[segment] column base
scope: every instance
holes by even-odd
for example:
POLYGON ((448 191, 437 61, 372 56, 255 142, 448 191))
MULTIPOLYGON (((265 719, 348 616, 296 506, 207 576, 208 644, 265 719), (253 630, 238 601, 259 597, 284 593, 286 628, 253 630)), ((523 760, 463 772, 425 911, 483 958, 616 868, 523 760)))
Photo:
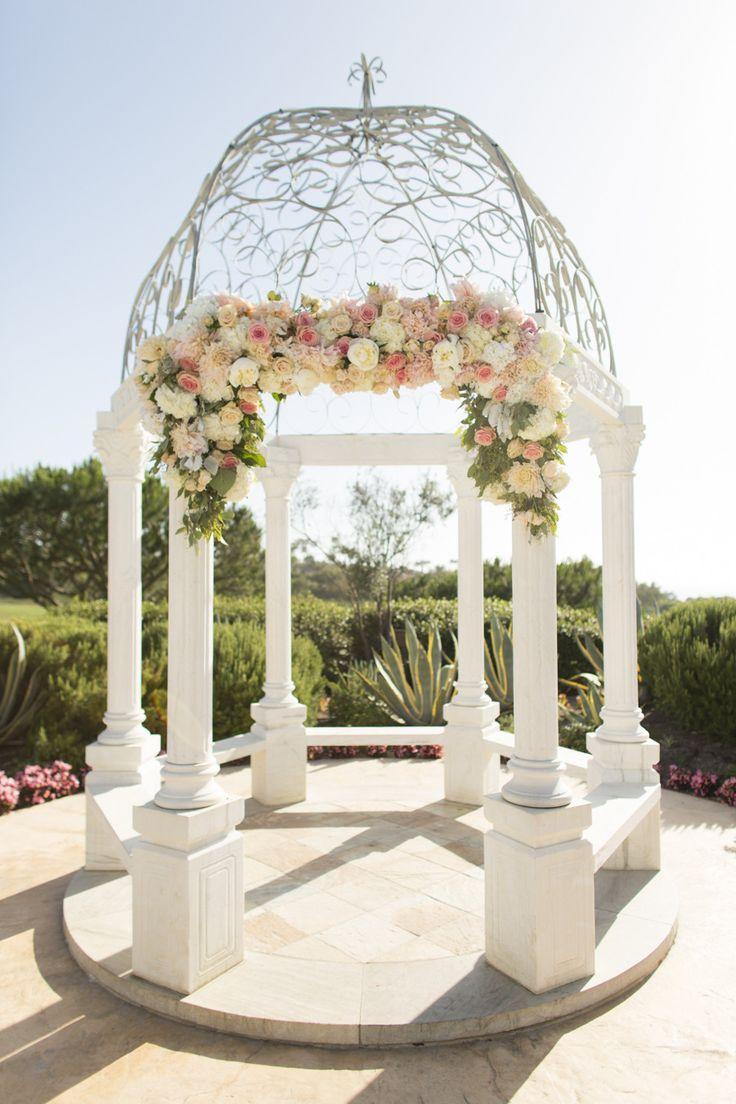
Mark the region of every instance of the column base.
POLYGON ((97 802, 99 796, 113 790, 126 790, 120 796, 121 802, 130 806, 150 800, 160 785, 160 737, 146 732, 144 741, 133 744, 110 744, 97 741, 87 746, 85 756, 87 764, 91 769, 85 780, 85 869, 99 871, 113 871, 127 869, 120 841, 97 802))
POLYGON ((499 710, 499 704, 491 702, 482 706, 466 706, 449 702, 444 708, 445 721, 443 757, 444 795, 446 800, 477 806, 481 805, 486 794, 498 791, 500 783, 500 757, 488 743, 500 731, 496 720, 499 710))
POLYGON ((225 798, 225 793, 215 780, 220 768, 213 757, 197 764, 180 764, 164 758, 161 769, 161 787, 155 797, 155 804, 161 808, 177 811, 183 811, 208 807, 219 804, 225 798))
POLYGON ((653 766, 660 759, 659 744, 647 737, 637 741, 609 740, 600 729, 586 736, 586 746, 592 757, 588 767, 588 787, 590 791, 601 784, 630 783, 645 785, 657 784, 659 777, 653 766))
POLYGON ((579 799, 560 809, 532 809, 510 804, 498 793, 485 799, 485 812, 493 826, 485 836, 486 928, 486 961, 535 993, 542 993, 593 974, 595 952, 594 869, 592 846, 581 834, 592 821, 591 806, 579 799))
POLYGON ((151 802, 134 810, 133 823, 142 836, 133 848, 131 869, 133 888, 133 935, 132 958, 133 973, 151 982, 187 995, 238 963, 243 959, 243 839, 234 827, 244 818, 243 798, 226 796, 218 805, 179 812, 163 809, 151 802))
POLYGON ((263 805, 276 806, 297 803, 306 800, 307 785, 306 734, 304 723, 306 719, 306 707, 298 703, 280 705, 254 704, 251 708, 251 715, 255 723, 251 730, 254 735, 266 737, 266 749, 252 753, 251 760, 252 796, 263 805))

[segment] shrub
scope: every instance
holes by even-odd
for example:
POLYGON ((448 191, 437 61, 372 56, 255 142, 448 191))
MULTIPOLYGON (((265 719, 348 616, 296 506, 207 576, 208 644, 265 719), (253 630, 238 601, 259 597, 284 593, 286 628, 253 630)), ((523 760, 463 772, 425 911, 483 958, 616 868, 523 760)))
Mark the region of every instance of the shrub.
POLYGON ((395 723, 388 711, 373 699, 359 673, 375 676, 375 669, 372 663, 358 661, 348 668, 346 672, 339 674, 337 680, 330 688, 330 720, 332 724, 343 726, 365 726, 369 727, 391 725, 395 723))
POLYGON ((26 806, 38 805, 50 800, 70 795, 80 788, 79 778, 72 772, 71 764, 60 760, 56 760, 48 766, 30 765, 17 773, 15 778, 19 791, 19 805, 26 806))
POLYGON ((640 643, 639 659, 643 682, 654 703, 682 723, 708 735, 730 738, 736 737, 736 599, 699 599, 681 603, 648 623, 640 643))
POLYGON ((8 776, 4 771, 0 770, 0 815, 12 811, 17 805, 19 800, 20 792, 17 781, 13 778, 8 776))

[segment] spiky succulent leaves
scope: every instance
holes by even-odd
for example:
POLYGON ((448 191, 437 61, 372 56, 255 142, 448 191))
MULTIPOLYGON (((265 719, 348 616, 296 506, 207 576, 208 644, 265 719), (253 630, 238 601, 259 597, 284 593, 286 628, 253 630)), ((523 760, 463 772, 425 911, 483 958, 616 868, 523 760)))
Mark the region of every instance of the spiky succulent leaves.
POLYGON ((500 622, 496 613, 492 609, 490 617, 490 633, 484 644, 484 670, 486 682, 492 699, 500 704, 501 711, 511 710, 513 706, 513 644, 510 630, 500 622))
POLYGON ((20 736, 31 723, 36 715, 42 703, 42 696, 39 684, 39 671, 33 671, 28 678, 26 647, 22 635, 15 624, 11 624, 11 628, 16 638, 16 649, 10 656, 0 699, 0 743, 10 742, 20 736))

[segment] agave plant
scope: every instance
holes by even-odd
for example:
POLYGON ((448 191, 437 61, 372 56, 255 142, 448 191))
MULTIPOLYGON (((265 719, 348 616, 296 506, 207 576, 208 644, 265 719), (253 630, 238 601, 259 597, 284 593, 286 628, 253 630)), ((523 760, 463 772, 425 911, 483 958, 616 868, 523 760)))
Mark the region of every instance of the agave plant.
POLYGON ((581 721, 591 729, 596 728, 601 724, 600 712, 604 702, 603 682, 599 675, 587 672, 578 675, 575 679, 560 679, 561 683, 575 690, 575 705, 571 707, 564 700, 560 700, 560 711, 567 720, 581 721))
POLYGON ((490 619, 490 638, 485 640, 484 674, 491 698, 500 703, 501 713, 513 709, 513 647, 511 631, 499 619, 492 609, 490 619))
POLYGON ((426 647, 419 642, 413 624, 407 619, 404 623, 406 656, 400 645, 394 627, 390 628, 390 639, 382 638, 380 654, 374 650, 373 655, 376 671, 375 677, 356 667, 356 672, 374 699, 383 704, 397 721, 410 725, 430 726, 443 724, 443 707, 450 700, 457 671, 457 659, 449 660, 443 653, 439 631, 436 626, 429 630, 426 647))
POLYGON ((0 743, 13 744, 30 725, 37 714, 41 704, 41 689, 39 685, 39 671, 34 671, 28 676, 26 646, 22 635, 15 624, 11 624, 11 628, 16 638, 16 648, 9 659, 0 701, 0 743))

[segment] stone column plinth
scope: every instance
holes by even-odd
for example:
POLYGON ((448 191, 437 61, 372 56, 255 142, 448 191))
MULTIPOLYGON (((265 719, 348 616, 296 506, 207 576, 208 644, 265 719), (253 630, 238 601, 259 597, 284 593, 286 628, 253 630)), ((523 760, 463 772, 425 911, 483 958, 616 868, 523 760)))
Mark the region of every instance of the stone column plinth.
POLYGON ((292 676, 290 491, 299 471, 299 464, 269 458, 268 466, 261 474, 266 500, 265 538, 266 542, 266 672, 263 698, 251 707, 254 733, 266 737, 266 748, 251 755, 252 789, 253 797, 265 805, 280 805, 303 801, 306 797, 306 707, 295 698, 292 676))
POLYGON ((481 502, 474 481, 467 476, 468 460, 466 455, 448 466, 448 474, 457 495, 458 513, 458 672, 453 699, 444 707, 445 735, 443 761, 445 799, 480 806, 485 794, 498 789, 500 758, 491 749, 486 738, 491 738, 499 731, 497 721, 500 706, 488 696, 484 674, 484 610, 481 502))

